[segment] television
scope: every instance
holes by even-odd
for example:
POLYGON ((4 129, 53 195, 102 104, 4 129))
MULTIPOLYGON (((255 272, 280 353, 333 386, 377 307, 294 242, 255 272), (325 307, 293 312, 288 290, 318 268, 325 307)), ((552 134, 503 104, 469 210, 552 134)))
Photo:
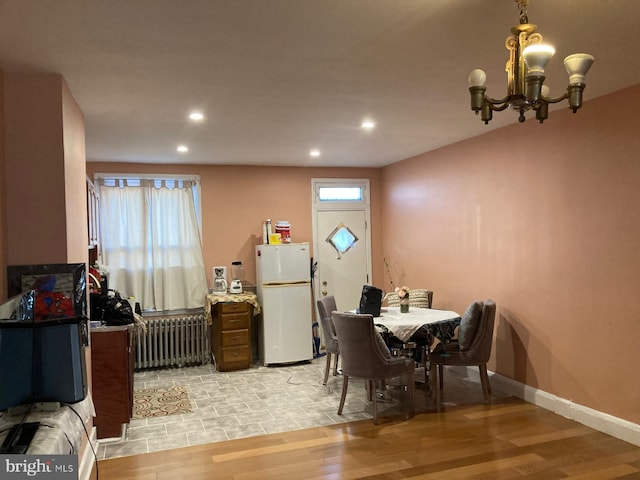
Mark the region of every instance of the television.
POLYGON ((49 402, 74 403, 83 400, 87 393, 87 384, 84 345, 84 338, 86 334, 86 318, 65 318, 40 322, 8 321, 0 321, 0 410, 34 403, 49 402))
MULTIPOLYGON (((86 315, 86 280, 84 276, 84 264, 49 266, 8 267, 9 292, 14 293, 18 285, 28 285, 42 276, 57 276, 44 282, 49 286, 56 283, 58 287, 40 291, 32 288, 12 298, 0 307, 0 410, 38 403, 56 402, 63 403, 73 403, 83 400, 88 392, 85 356, 85 347, 88 343, 88 319, 86 315)), ((43 285, 36 281, 35 287, 43 285)))

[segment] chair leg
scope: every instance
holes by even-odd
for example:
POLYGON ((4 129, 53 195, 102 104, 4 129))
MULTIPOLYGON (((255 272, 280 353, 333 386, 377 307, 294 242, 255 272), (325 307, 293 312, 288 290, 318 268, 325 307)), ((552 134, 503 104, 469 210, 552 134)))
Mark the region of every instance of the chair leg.
POLYGON ((428 394, 428 390, 430 379, 429 369, 427 367, 426 363, 424 363, 424 377, 425 393, 428 394))
POLYGON ((333 376, 337 376, 338 372, 338 367, 339 355, 340 357, 339 353, 335 353, 334 367, 333 372, 333 376))
POLYGON ((439 389, 442 390, 443 390, 443 376, 444 378, 443 371, 443 367, 444 367, 441 363, 439 366, 438 364, 438 369, 439 385, 439 389))
POLYGON ((408 418, 413 418, 415 415, 415 393, 414 372, 410 371, 407 376, 408 376, 408 382, 409 404, 409 414, 408 418))
POLYGON ((371 395, 372 401, 373 418, 373 422, 377 425, 378 421, 377 414, 377 403, 376 384, 376 380, 367 380, 367 381, 369 385, 369 394, 371 395))
POLYGON ((430 367, 430 381, 431 391, 432 395, 435 395, 436 402, 436 406, 439 405, 440 399, 440 391, 437 387, 438 381, 438 376, 439 366, 431 362, 430 367))
POLYGON ((485 403, 489 404, 491 390, 489 378, 487 373, 486 364, 481 364, 483 365, 479 365, 480 377, 483 393, 485 403))
POLYGON ((338 411, 338 415, 341 415, 342 413, 346 397, 347 390, 348 386, 348 377, 345 373, 345 375, 343 375, 343 384, 341 397, 338 411))
POLYGON ((323 381, 323 385, 326 385, 328 381, 328 377, 330 368, 331 360, 331 353, 327 351, 326 356, 326 360, 325 371, 323 381))
POLYGON ((491 394, 492 392, 492 390, 488 375, 486 365, 485 363, 483 366, 484 375, 487 381, 486 384, 488 393, 491 394))
POLYGON ((425 393, 429 392, 428 391, 429 371, 427 367, 428 361, 428 355, 426 347, 422 346, 420 350, 420 356, 419 365, 424 367, 424 377, 425 393))

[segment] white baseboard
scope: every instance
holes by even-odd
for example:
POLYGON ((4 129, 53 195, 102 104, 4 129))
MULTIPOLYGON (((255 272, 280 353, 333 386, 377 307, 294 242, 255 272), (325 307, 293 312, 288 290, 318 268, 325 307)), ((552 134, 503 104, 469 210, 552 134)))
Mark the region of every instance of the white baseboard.
MULTIPOLYGON (((488 372, 492 386, 508 394, 519 398, 594 429, 640 447, 640 425, 610 415, 575 403, 538 389, 526 385, 493 372, 488 372)), ((470 379, 480 383, 478 367, 446 367, 454 369, 470 379)))
POLYGON ((91 436, 89 440, 91 445, 87 445, 83 452, 82 458, 80 459, 79 470, 79 474, 78 476, 79 480, 90 480, 94 465, 96 460, 94 456, 94 450, 97 454, 98 445, 97 438, 97 433, 95 425, 91 431, 91 436))

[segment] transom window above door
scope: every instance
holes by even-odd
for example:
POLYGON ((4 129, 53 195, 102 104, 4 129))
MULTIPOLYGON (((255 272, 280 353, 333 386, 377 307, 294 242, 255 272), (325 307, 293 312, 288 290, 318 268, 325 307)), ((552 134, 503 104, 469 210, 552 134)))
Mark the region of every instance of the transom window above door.
POLYGON ((320 186, 318 189, 318 199, 322 202, 326 202, 359 201, 363 201, 363 188, 359 186, 320 186))

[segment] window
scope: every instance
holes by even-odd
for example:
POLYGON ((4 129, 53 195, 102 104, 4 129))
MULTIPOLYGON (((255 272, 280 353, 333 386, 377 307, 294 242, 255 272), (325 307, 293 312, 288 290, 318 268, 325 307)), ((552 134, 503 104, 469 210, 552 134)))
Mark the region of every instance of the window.
POLYGON ((207 290, 207 284, 202 249, 199 221, 200 184, 198 177, 175 178, 133 176, 101 175, 97 177, 101 201, 101 213, 103 261, 108 273, 110 287, 119 291, 126 296, 134 296, 144 310, 161 311, 202 307, 207 290))
POLYGON ((320 201, 363 201, 363 189, 359 186, 340 187, 334 186, 320 186, 318 189, 318 197, 320 201))
POLYGON ((325 241, 331 244, 336 250, 340 259, 340 255, 346 252, 358 242, 358 237, 346 226, 341 222, 329 235, 325 241))

